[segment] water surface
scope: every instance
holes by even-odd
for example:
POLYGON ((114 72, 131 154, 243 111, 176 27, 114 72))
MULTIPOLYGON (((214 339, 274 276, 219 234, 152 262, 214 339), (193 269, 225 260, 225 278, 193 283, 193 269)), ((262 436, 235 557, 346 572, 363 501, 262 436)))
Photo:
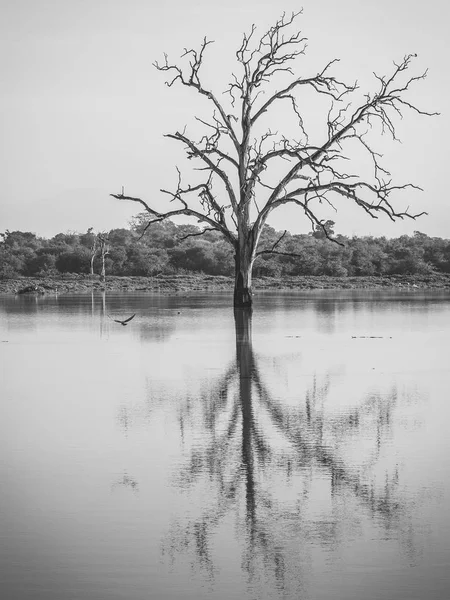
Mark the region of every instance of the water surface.
POLYGON ((190 295, 124 294, 0 298, 0 584, 3 598, 13 600, 210 599, 442 599, 450 596, 450 439, 447 432, 450 340, 450 295, 441 293, 325 292, 258 294, 252 318, 245 312, 233 313, 230 295, 190 295), (135 312, 137 317, 125 328, 107 317, 125 318, 135 312))

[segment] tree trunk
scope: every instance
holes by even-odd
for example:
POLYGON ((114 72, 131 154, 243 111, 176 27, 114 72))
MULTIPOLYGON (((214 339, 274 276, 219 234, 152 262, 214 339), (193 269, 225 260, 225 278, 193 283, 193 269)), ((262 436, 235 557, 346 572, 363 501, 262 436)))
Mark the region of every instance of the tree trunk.
POLYGON ((101 270, 101 282, 105 282, 106 278, 105 259, 105 258, 109 253, 109 251, 107 243, 107 238, 103 237, 100 237, 100 248, 102 265, 101 270))
POLYGON ((254 259, 253 252, 253 246, 251 238, 246 236, 242 241, 242 237, 236 245, 235 258, 235 277, 234 300, 234 306, 237 308, 250 308, 252 305, 252 271, 254 259))
POLYGON ((102 253, 102 260, 101 277, 101 281, 104 282, 105 282, 106 278, 105 257, 108 253, 109 252, 104 252, 106 253, 102 253))
MULTIPOLYGON (((90 260, 90 272, 91 278, 94 274, 94 261, 97 254, 98 249, 97 240, 97 236, 95 236, 93 240, 92 245, 90 249, 91 253, 90 260)), ((89 233, 93 230, 88 230, 88 234, 89 233)))

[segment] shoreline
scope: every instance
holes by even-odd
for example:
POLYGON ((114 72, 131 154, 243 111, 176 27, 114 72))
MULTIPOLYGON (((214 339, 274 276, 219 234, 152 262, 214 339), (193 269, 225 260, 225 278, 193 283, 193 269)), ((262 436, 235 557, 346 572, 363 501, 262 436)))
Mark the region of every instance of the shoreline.
MULTIPOLYGON (((83 293, 93 291, 128 292, 155 292, 166 293, 216 291, 233 292, 234 277, 194 274, 190 275, 164 275, 153 277, 127 276, 108 276, 103 283, 99 276, 79 275, 64 275, 52 277, 22 277, 0 281, 0 294, 4 295, 29 293, 34 294, 56 293, 61 294, 83 293), (29 287, 29 292, 23 292, 29 287)), ((276 290, 281 291, 294 290, 319 290, 323 289, 336 290, 369 289, 436 290, 450 290, 450 274, 439 274, 426 275, 355 276, 351 277, 315 276, 299 276, 282 279, 269 277, 253 278, 253 288, 254 292, 276 290)))

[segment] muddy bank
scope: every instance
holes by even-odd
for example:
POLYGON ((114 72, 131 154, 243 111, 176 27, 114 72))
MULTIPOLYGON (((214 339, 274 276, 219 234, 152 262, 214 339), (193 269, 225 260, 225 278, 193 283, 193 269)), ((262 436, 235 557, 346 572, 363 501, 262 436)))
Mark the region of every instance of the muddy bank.
MULTIPOLYGON (((81 293, 95 290, 143 292, 150 291, 166 293, 197 291, 232 291, 234 282, 232 277, 200 275, 188 275, 145 277, 121 277, 115 276, 107 277, 105 284, 99 278, 85 275, 71 275, 55 277, 27 277, 0 281, 0 294, 16 294, 22 292, 34 294, 69 293, 81 293)), ((355 289, 412 289, 450 289, 450 274, 434 274, 432 275, 407 275, 348 277, 308 276, 285 278, 254 278, 254 291, 267 290, 355 289)))

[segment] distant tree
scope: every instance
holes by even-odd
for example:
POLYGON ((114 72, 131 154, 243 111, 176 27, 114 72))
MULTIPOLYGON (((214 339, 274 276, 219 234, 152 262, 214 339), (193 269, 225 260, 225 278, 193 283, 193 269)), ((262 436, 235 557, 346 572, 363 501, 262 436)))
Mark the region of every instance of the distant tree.
POLYGON ((54 253, 46 251, 46 249, 44 248, 31 257, 26 266, 26 274, 34 276, 35 275, 52 275, 56 273, 56 257, 54 253))
POLYGON ((15 277, 22 272, 24 266, 24 262, 14 251, 7 247, 3 244, 0 244, 0 279, 10 279, 15 277))
POLYGON ((99 249, 98 236, 94 232, 93 228, 91 226, 86 233, 79 236, 79 243, 89 249, 90 253, 90 275, 93 276, 94 274, 94 264, 95 258, 99 249))
POLYGON ((72 232, 66 233, 59 233, 52 238, 51 242, 56 245, 77 246, 79 243, 79 234, 72 232))
MULTIPOLYGON (((136 244, 128 247, 126 253, 126 261, 123 266, 121 274, 141 276, 153 276, 164 272, 168 272, 169 259, 167 253, 164 249, 153 248, 149 248, 144 245, 140 245, 136 244)), ((113 252, 118 251, 115 248, 113 252)))
POLYGON ((170 262, 173 267, 184 269, 190 271, 200 271, 207 274, 218 274, 214 254, 213 244, 204 240, 186 240, 184 243, 173 248, 169 252, 170 262))
POLYGON ((317 239, 331 239, 334 235, 334 230, 335 222, 332 220, 327 220, 323 223, 313 223, 313 230, 311 235, 317 239))
POLYGON ((348 271, 343 262, 343 255, 342 248, 325 242, 319 243, 319 250, 322 262, 321 271, 325 275, 337 277, 345 277, 348 275, 348 271))
POLYGON ((92 246, 96 235, 93 227, 91 227, 87 229, 86 233, 80 234, 78 234, 78 243, 83 246, 90 249, 92 246))
POLYGON ((7 247, 14 251, 21 250, 28 248, 35 249, 40 246, 40 241, 34 233, 29 232, 13 231, 6 230, 5 233, 1 233, 2 243, 7 247))
POLYGON ((322 262, 319 250, 319 244, 312 239, 306 239, 303 236, 298 238, 294 237, 293 243, 291 247, 296 256, 291 259, 287 258, 284 260, 289 260, 290 268, 286 273, 292 275, 315 275, 322 274, 322 262))
POLYGON ((424 261, 424 248, 414 243, 414 238, 405 235, 390 241, 389 246, 390 246, 389 273, 394 274, 427 274, 433 272, 433 267, 424 261))
MULTIPOLYGON (((439 238, 431 238, 421 233, 419 239, 424 251, 423 260, 437 270, 445 272, 450 272, 450 241, 439 238)), ((420 232, 415 232, 414 236, 417 240, 417 234, 420 232)))
POLYGON ((165 220, 160 222, 154 223, 148 235, 144 236, 148 229, 148 213, 144 212, 141 212, 132 219, 131 228, 138 236, 140 240, 153 246, 170 248, 176 245, 178 239, 177 226, 172 220, 165 220))
POLYGON ((133 231, 128 229, 122 228, 117 228, 109 231, 108 235, 112 248, 121 247, 126 247, 130 245, 135 241, 136 237, 133 231))
POLYGON ((100 254, 101 264, 101 280, 105 282, 106 276, 106 272, 105 261, 106 257, 109 253, 109 247, 110 249, 109 241, 109 237, 107 232, 101 232, 96 235, 98 249, 100 254))
POLYGON ((351 246, 351 258, 349 267, 352 275, 372 275, 376 273, 376 265, 373 259, 372 247, 363 239, 357 239, 353 238, 351 246))
POLYGON ((90 254, 87 248, 78 245, 72 249, 63 252, 56 257, 55 265, 58 271, 64 273, 88 273, 90 264, 90 254))
POLYGON ((294 74, 294 62, 306 51, 306 38, 293 26, 299 14, 284 15, 257 40, 254 25, 235 53, 240 73, 233 73, 227 90, 229 98, 228 104, 205 84, 202 71, 206 51, 211 42, 205 38, 198 49, 185 49, 182 57, 187 64, 171 64, 166 55, 163 63, 155 62, 155 67, 169 77, 166 85, 180 84, 198 93, 210 104, 211 115, 196 120, 205 128, 198 141, 184 130, 166 135, 184 146, 187 157, 200 163, 206 177, 198 183, 183 184, 180 170, 176 189, 161 191, 179 204, 172 210, 160 213, 141 198, 126 195, 123 190, 112 197, 139 203, 151 215, 144 229, 178 215, 194 217, 205 226, 205 231, 213 229, 221 233, 233 249, 235 260, 235 306, 252 306, 251 282, 253 266, 264 225, 272 211, 287 204, 297 205, 315 226, 329 237, 324 221, 319 216, 318 208, 332 203, 335 196, 345 197, 373 217, 383 214, 393 220, 406 217, 415 218, 420 215, 396 209, 390 200, 393 193, 413 186, 409 184, 395 185, 370 141, 376 133, 387 133, 396 138, 394 119, 401 116, 403 109, 410 109, 422 115, 434 114, 417 108, 406 96, 411 84, 425 78, 426 73, 404 77, 416 55, 407 55, 385 76, 375 75, 377 87, 358 100, 357 84, 342 82, 330 73, 337 58, 309 77, 294 74), (303 112, 299 100, 299 91, 317 94, 316 107, 320 106, 319 99, 330 102, 323 115, 324 134, 310 137, 307 128, 307 114, 303 112), (373 177, 362 178, 346 159, 355 148, 359 148, 359 159, 364 152, 372 165, 373 177), (281 107, 291 119, 288 135, 274 133, 269 123, 278 123, 274 111, 281 107), (372 138, 366 135, 370 129, 372 138))

